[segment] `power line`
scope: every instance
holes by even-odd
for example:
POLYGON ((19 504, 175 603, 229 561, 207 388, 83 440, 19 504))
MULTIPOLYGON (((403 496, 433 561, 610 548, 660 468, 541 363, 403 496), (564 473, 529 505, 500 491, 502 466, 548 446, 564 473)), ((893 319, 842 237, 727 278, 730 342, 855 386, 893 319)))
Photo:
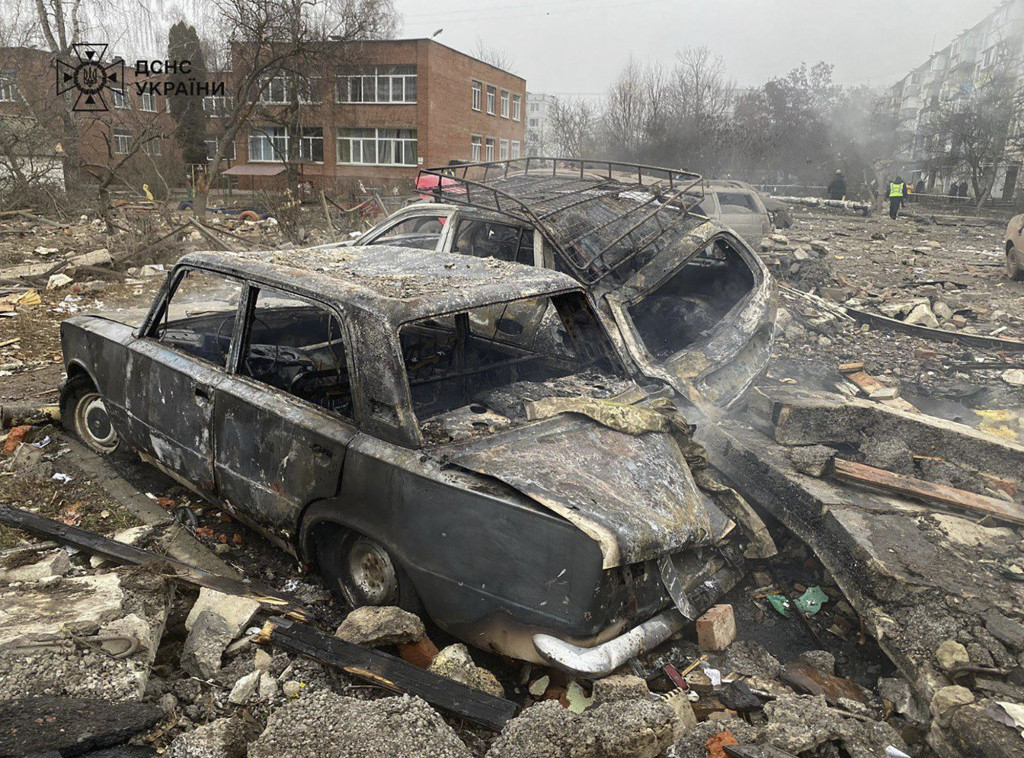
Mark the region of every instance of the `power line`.
MULTIPOLYGON (((581 9, 566 7, 551 9, 547 6, 537 6, 535 10, 522 13, 504 14, 494 14, 495 8, 483 10, 473 9, 469 11, 452 11, 448 13, 469 12, 480 14, 451 19, 442 12, 425 16, 415 23, 427 25, 436 23, 452 26, 472 22, 492 20, 506 20, 539 16, 549 16, 567 13, 577 13, 581 9)), ((591 11, 621 9, 667 2, 671 0, 636 0, 632 2, 618 2, 601 5, 593 5, 591 0, 579 0, 586 3, 586 10, 591 11)), ((503 6, 522 10, 524 6, 503 6)), ((576 3, 578 0, 568 0, 576 3)))

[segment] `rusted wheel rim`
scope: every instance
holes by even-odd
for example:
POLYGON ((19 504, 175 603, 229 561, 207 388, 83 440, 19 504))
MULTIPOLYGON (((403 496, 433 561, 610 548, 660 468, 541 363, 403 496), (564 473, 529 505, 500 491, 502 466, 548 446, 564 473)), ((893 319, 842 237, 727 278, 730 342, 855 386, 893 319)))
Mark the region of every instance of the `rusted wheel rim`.
POLYGON ((361 537, 354 541, 348 555, 349 574, 355 590, 368 605, 386 605, 394 602, 398 587, 397 575, 390 557, 384 549, 371 540, 361 537))
POLYGON ((75 407, 74 425, 77 435, 91 447, 101 453, 109 453, 114 451, 119 443, 119 438, 111 423, 103 401, 99 394, 95 392, 89 392, 80 397, 75 407))

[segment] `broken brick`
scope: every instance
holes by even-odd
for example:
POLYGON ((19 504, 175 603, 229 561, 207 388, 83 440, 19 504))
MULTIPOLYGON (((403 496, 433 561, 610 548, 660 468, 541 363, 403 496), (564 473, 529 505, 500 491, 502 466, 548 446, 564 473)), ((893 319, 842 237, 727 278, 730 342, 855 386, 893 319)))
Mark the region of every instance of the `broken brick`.
POLYGON ((440 651, 428 637, 424 636, 417 641, 409 643, 400 643, 397 645, 399 653, 402 659, 420 668, 427 669, 440 651))
POLYGON ((1 453, 5 455, 13 453, 24 440, 25 436, 33 427, 27 426, 18 426, 11 429, 3 446, 1 453))
POLYGON ((726 603, 714 606, 696 620, 696 627, 698 644, 702 650, 724 650, 736 639, 736 625, 732 606, 726 603))

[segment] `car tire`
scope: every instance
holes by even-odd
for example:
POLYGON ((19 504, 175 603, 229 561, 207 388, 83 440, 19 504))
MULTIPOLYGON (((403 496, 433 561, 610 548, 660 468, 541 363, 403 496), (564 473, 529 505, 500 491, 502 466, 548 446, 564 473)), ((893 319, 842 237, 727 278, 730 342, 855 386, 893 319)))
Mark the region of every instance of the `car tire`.
POLYGON ((1020 281, 1024 281, 1024 266, 1021 261, 1021 255, 1012 244, 1008 244, 1006 252, 1006 271, 1007 275, 1011 280, 1020 281))
POLYGON ((418 612, 421 606, 411 581, 401 566, 381 544, 360 534, 339 529, 327 529, 320 532, 317 549, 317 561, 319 572, 335 596, 352 607, 371 606, 397 606, 407 611, 418 612))
POLYGON ((72 432, 79 440, 93 451, 102 455, 109 455, 121 448, 121 441, 110 420, 102 398, 92 381, 87 376, 77 376, 68 381, 61 398, 61 417, 64 428, 72 432))

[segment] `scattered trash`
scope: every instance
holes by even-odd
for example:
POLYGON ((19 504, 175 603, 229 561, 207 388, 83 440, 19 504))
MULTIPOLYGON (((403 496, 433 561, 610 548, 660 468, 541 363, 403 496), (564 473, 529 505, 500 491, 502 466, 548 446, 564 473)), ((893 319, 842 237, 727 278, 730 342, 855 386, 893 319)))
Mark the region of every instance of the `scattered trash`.
POLYGON ((818 586, 811 586, 798 598, 792 602, 798 610, 805 614, 814 615, 820 610, 823 603, 828 602, 829 598, 818 586))

